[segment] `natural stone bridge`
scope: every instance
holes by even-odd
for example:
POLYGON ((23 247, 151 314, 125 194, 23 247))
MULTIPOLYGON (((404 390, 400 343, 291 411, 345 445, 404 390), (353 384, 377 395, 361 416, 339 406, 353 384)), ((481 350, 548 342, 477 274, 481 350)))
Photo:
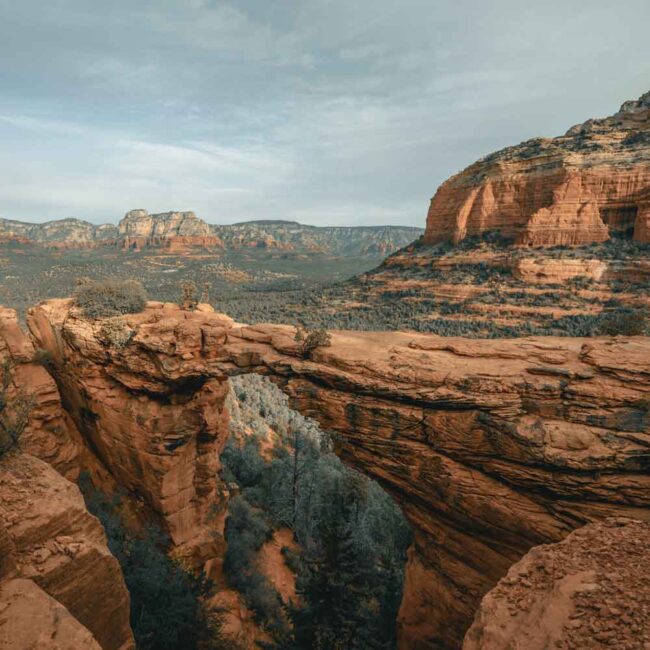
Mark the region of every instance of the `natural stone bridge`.
POLYGON ((531 546, 556 541, 583 524, 617 514, 650 520, 650 339, 641 337, 611 339, 534 338, 505 340, 474 340, 407 333, 332 332, 332 346, 315 350, 307 360, 300 357, 290 326, 241 326, 205 307, 186 313, 175 306, 151 302, 144 313, 122 318, 122 336, 115 337, 103 322, 83 320, 68 301, 49 301, 32 310, 27 321, 37 345, 51 353, 51 364, 66 410, 80 431, 87 450, 78 454, 81 463, 96 463, 95 474, 141 496, 160 517, 178 548, 202 562, 220 552, 210 534, 210 506, 219 500, 218 453, 227 438, 226 378, 234 373, 255 372, 271 376, 291 397, 295 408, 336 434, 336 450, 346 462, 379 481, 400 504, 414 531, 399 622, 401 648, 458 648, 482 597, 531 546))

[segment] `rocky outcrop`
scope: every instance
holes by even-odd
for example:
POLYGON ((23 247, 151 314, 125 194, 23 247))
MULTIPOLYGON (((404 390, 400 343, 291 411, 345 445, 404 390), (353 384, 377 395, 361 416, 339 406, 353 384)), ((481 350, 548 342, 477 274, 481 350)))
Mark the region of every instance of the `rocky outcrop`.
POLYGON ((611 117, 589 121, 572 128, 563 136, 551 139, 536 138, 487 156, 442 184, 431 201, 424 240, 428 245, 445 240, 461 241, 469 236, 496 230, 522 245, 531 246, 583 245, 607 240, 613 232, 631 232, 637 241, 648 242, 647 215, 647 200, 650 189, 650 91, 637 101, 627 102, 611 117))
POLYGON ((647 647, 650 642, 650 576, 644 569, 650 562, 650 527, 647 523, 621 518, 612 518, 598 524, 590 524, 572 533, 561 543, 535 547, 510 569, 505 577, 484 597, 474 622, 465 638, 463 650, 508 650, 518 648, 529 650, 543 650, 556 647, 579 650, 583 648, 635 650, 647 647))
POLYGON ((293 338, 294 329, 280 326, 237 326, 229 319, 204 308, 186 313, 174 305, 151 303, 143 313, 122 318, 127 335, 114 344, 100 321, 87 322, 65 301, 49 301, 32 310, 27 321, 39 346, 50 351, 61 394, 81 433, 118 483, 141 496, 160 518, 177 546, 200 561, 219 553, 208 533, 211 506, 222 494, 216 478, 217 454, 226 438, 226 376, 243 372, 271 374, 291 397, 295 407, 337 434, 337 451, 345 461, 381 482, 401 505, 414 530, 400 619, 401 648, 458 648, 482 597, 532 546, 559 541, 575 528, 613 515, 650 520, 650 476, 647 452, 649 445, 650 339, 644 337, 587 339, 541 338, 474 340, 403 333, 338 332, 332 335, 332 345, 303 358, 293 338))
POLYGON ((135 647, 129 624, 129 598, 118 563, 108 550, 104 533, 99 521, 88 513, 78 488, 59 474, 48 464, 24 453, 13 452, 0 459, 0 550, 9 551, 10 561, 4 560, 4 581, 0 575, 0 639, 9 639, 9 646, 0 641, 0 647, 23 649, 39 647, 55 649, 98 648, 105 650, 131 650, 135 647))
POLYGON ((401 505, 413 528, 415 540, 410 553, 400 620, 400 648, 458 648, 481 597, 534 545, 557 541, 578 526, 615 514, 650 519, 650 475, 648 471, 650 371, 650 339, 556 339, 550 338, 479 341, 400 333, 334 333, 332 347, 319 349, 310 360, 297 358, 291 328, 257 326, 230 331, 223 351, 225 372, 254 370, 274 375, 292 397, 294 406, 337 434, 338 453, 347 462, 380 481, 401 505))
POLYGON ((149 215, 146 210, 139 209, 128 212, 118 225, 121 247, 136 250, 148 247, 163 247, 170 252, 179 252, 189 247, 198 246, 206 248, 223 248, 223 242, 211 232, 209 225, 200 219, 192 212, 172 212, 149 215))
POLYGON ((228 390, 224 374, 214 365, 214 356, 232 323, 228 317, 205 311, 183 312, 174 304, 150 303, 146 312, 113 321, 110 329, 101 321, 88 321, 71 307, 71 300, 48 301, 29 312, 28 325, 38 345, 50 353, 52 366, 66 409, 81 432, 87 445, 122 489, 136 494, 159 519, 180 555, 191 556, 198 565, 219 553, 219 540, 212 536, 208 521, 220 499, 218 485, 219 453, 228 436, 227 413, 224 404, 228 390), (121 328, 122 336, 114 337, 115 328, 121 328))

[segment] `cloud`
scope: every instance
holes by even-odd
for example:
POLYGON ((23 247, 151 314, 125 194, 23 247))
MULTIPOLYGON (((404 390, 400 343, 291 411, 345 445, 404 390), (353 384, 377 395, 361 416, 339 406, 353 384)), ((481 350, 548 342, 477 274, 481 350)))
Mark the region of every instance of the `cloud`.
POLYGON ((88 3, 81 0, 24 1, 6 5, 0 25, 0 170, 0 215, 37 219, 71 216, 113 221, 132 206, 153 210, 190 209, 215 222, 254 218, 295 218, 312 223, 366 223, 391 221, 422 225, 429 198, 444 178, 493 150, 536 135, 554 135, 591 116, 611 114, 623 100, 647 91, 650 68, 646 44, 650 5, 644 0, 576 2, 563 0, 524 5, 514 0, 479 3, 474 0, 371 0, 318 2, 245 0, 114 0, 110 3, 88 3))

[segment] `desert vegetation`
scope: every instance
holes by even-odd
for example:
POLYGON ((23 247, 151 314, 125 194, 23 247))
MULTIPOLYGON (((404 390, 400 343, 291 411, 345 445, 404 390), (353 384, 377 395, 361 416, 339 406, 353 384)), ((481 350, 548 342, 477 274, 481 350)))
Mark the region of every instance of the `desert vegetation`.
POLYGON ((401 595, 406 550, 410 542, 410 531, 398 508, 377 484, 343 465, 332 451, 332 441, 316 424, 290 409, 285 395, 266 379, 256 376, 244 376, 232 380, 232 435, 222 455, 224 479, 235 486, 241 494, 230 502, 226 531, 228 546, 225 567, 229 582, 240 591, 260 622, 272 635, 278 649, 386 649, 395 647, 395 623, 401 595), (278 528, 290 528, 299 550, 284 548, 285 561, 295 573, 300 601, 284 608, 278 595, 256 562, 257 552, 278 528))
POLYGON ((131 624, 138 650, 229 650, 233 647, 222 638, 218 613, 209 611, 205 603, 212 592, 212 585, 202 576, 196 576, 168 556, 169 543, 162 531, 152 522, 136 532, 126 521, 126 495, 110 497, 94 488, 88 474, 82 474, 79 482, 88 510, 100 520, 106 533, 109 548, 120 564, 131 599, 131 624))
POLYGON ((29 423, 30 415, 34 405, 33 397, 21 388, 13 388, 12 383, 12 363, 7 359, 0 364, 0 457, 19 445, 19 438, 29 423))
POLYGON ((75 305, 80 308, 85 316, 89 318, 99 318, 112 317, 141 312, 146 306, 147 296, 143 286, 139 281, 130 279, 124 280, 106 280, 96 281, 88 278, 84 278, 79 281, 74 294, 75 305))

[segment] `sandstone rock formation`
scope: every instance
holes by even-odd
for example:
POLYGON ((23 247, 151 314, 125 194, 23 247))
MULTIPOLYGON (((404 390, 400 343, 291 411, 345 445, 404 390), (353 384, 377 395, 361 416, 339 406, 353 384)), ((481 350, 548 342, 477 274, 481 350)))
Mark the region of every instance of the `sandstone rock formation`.
POLYGON ((545 338, 474 340, 404 333, 334 332, 331 345, 303 359, 293 339, 294 328, 279 326, 237 326, 227 317, 205 308, 188 313, 171 304, 151 303, 143 313, 120 319, 128 336, 113 340, 103 322, 83 320, 68 301, 49 301, 32 310, 27 321, 38 346, 49 351, 63 401, 85 439, 118 484, 139 495, 164 524, 178 548, 200 563, 219 554, 218 541, 209 535, 212 505, 219 502, 217 455, 226 438, 225 401, 227 375, 252 371, 271 375, 289 393, 296 408, 338 435, 337 450, 344 460, 381 482, 401 505, 414 530, 400 620, 400 648, 458 648, 482 597, 532 546, 560 540, 576 527, 614 515, 650 520, 650 475, 648 471, 650 371, 650 339, 642 337, 585 339, 545 338))
POLYGON ((394 252, 407 245, 419 237, 424 232, 420 227, 398 226, 316 227, 289 221, 262 221, 245 222, 229 225, 213 225, 212 229, 223 241, 226 248, 234 250, 238 249, 257 248, 300 252, 342 256, 383 256, 394 252))
POLYGON ((0 459, 0 550, 10 558, 3 558, 4 581, 0 574, 0 648, 49 648, 53 649, 101 648, 105 650, 131 650, 135 647, 129 623, 129 598, 119 565, 107 548, 104 532, 99 521, 88 513, 78 488, 44 462, 21 452, 13 452, 0 459))
POLYGON ((588 121, 572 128, 563 136, 555 138, 536 138, 492 154, 478 161, 442 184, 431 201, 424 241, 430 244, 449 239, 458 242, 469 236, 496 230, 526 246, 582 245, 607 240, 613 232, 632 232, 635 239, 648 243, 648 194, 650 190, 650 91, 637 101, 625 102, 617 113, 607 118, 588 121))
POLYGON ((112 330, 107 329, 102 321, 88 321, 71 308, 71 300, 48 301, 28 314, 28 324, 37 343, 51 354, 54 373, 66 407, 90 448, 118 485, 141 498, 152 512, 157 514, 179 553, 190 556, 199 564, 219 553, 206 522, 220 498, 218 486, 219 453, 227 438, 227 413, 224 403, 228 390, 224 375, 214 364, 214 355, 232 323, 230 318, 205 311, 183 312, 176 306, 150 302, 147 312, 112 321, 112 330), (112 334, 117 326, 124 334, 116 344, 112 334))
POLYGON ((118 225, 118 229, 122 247, 137 250, 146 247, 164 247, 170 251, 177 252, 192 246, 199 246, 209 248, 222 248, 223 244, 219 237, 212 233, 208 224, 200 219, 192 212, 172 212, 149 215, 146 210, 139 209, 128 212, 118 225))
POLYGON ((540 650, 557 647, 571 650, 616 648, 622 650, 636 650, 650 646, 650 575, 646 569, 650 563, 650 524, 623 518, 612 518, 579 529, 557 544, 535 547, 510 569, 505 577, 484 597, 474 622, 464 639, 463 650, 513 650, 517 648, 540 650))
POLYGON ((400 648, 457 648, 483 594, 532 546, 559 540, 576 527, 614 514, 650 519, 649 478, 647 459, 650 421, 646 403, 650 394, 650 339, 556 339, 550 338, 479 341, 400 333, 334 333, 332 347, 319 349, 310 360, 297 359, 291 328, 260 326, 233 329, 223 350, 225 370, 252 369, 274 375, 292 397, 294 406, 338 434, 338 453, 347 462, 380 481, 400 503, 414 530, 415 542, 410 554, 400 618, 400 648))
POLYGON ((33 402, 28 425, 21 437, 21 446, 23 450, 45 461, 70 480, 76 480, 83 469, 91 470, 98 475, 103 474, 82 439, 73 421, 63 407, 56 383, 45 367, 49 358, 45 351, 36 349, 28 336, 20 327, 15 310, 0 307, 0 364, 7 364, 10 377, 7 398, 11 399, 20 389, 33 402))
POLYGON ((297 254, 321 253, 327 255, 347 257, 352 256, 377 257, 393 253, 418 238, 424 231, 419 227, 401 226, 321 227, 280 220, 260 220, 227 225, 210 225, 190 212, 174 212, 150 214, 145 209, 130 210, 117 226, 110 224, 97 225, 77 219, 64 219, 42 223, 30 223, 0 218, 0 243, 11 242, 27 245, 34 244, 63 249, 96 248, 102 246, 117 246, 129 250, 140 250, 145 247, 162 250, 169 253, 187 253, 196 248, 239 250, 244 249, 264 249, 270 252, 293 252, 297 254))
POLYGON ((112 242, 118 237, 118 228, 111 224, 96 225, 77 219, 64 219, 40 223, 29 223, 12 220, 0 219, 0 241, 15 241, 25 243, 32 243, 59 248, 90 248, 112 242))

